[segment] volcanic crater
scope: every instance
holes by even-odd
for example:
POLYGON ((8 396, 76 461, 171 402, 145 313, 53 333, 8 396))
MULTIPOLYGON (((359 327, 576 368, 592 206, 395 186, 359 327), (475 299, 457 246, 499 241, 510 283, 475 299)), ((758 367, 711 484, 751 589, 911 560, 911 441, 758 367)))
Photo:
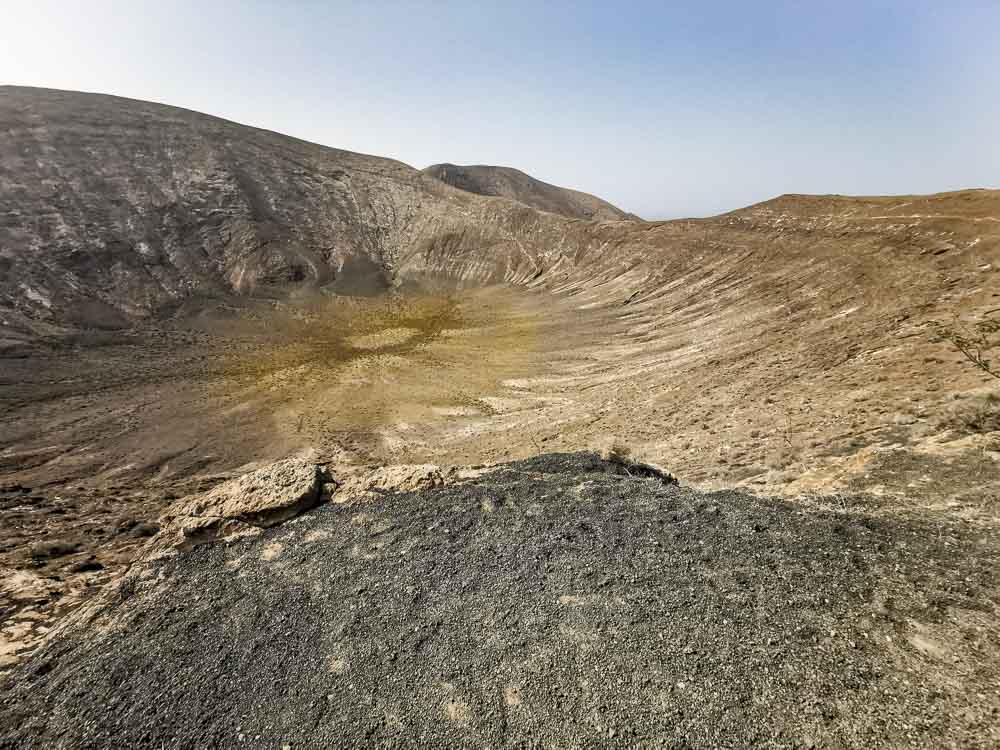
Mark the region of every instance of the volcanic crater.
MULTIPOLYGON (((173 107, 98 95, 0 86, 0 669, 8 669, 0 747, 237 744, 329 746, 336 722, 348 716, 356 741, 509 744, 543 736, 556 745, 655 741, 726 744, 719 717, 733 742, 991 746, 1000 704, 1000 631, 996 625, 1000 424, 955 416, 997 406, 987 377, 934 332, 934 322, 988 320, 1000 311, 1000 191, 969 190, 925 196, 865 197, 786 195, 712 218, 648 222, 589 196, 486 167, 418 170, 396 161, 333 149, 173 107), (228 717, 192 726, 162 719, 159 729, 103 713, 91 735, 65 718, 90 706, 77 692, 52 722, 40 718, 40 697, 118 669, 137 675, 149 659, 177 658, 154 685, 126 679, 127 699, 147 707, 174 677, 205 686, 205 655, 167 656, 148 644, 192 628, 212 631, 203 643, 225 649, 198 592, 228 612, 232 590, 200 588, 229 570, 257 604, 241 611, 232 638, 244 639, 257 610, 276 651, 309 690, 283 724, 223 686, 228 717), (291 455, 321 468, 315 497, 329 506, 266 533, 228 516, 216 542, 150 562, 149 551, 171 530, 171 508, 291 455), (776 593, 791 571, 817 587, 848 588, 798 606, 781 631, 718 615, 706 631, 697 622, 699 602, 764 614, 780 610, 776 593), (368 592, 389 586, 374 637, 308 597, 378 608, 368 592), (861 707, 906 679, 918 686, 892 694, 928 721, 897 711, 882 726, 861 707), (765 665, 768 646, 788 656, 788 671, 755 678, 753 695, 712 688, 713 679, 731 686, 765 665), (495 596, 484 611, 456 556, 508 566, 481 581, 495 596), (432 661, 395 671, 391 654, 420 654, 397 615, 427 634, 432 661), (676 649, 685 669, 656 657, 657 630, 706 642, 676 649), (858 572, 840 581, 822 573, 839 534, 858 572), (772 727, 760 718, 789 705, 792 678, 808 682, 808 698, 772 727), (357 582, 310 583, 340 560, 356 567, 357 582), (629 642, 656 665, 647 683, 634 685, 629 642), (483 627, 484 662, 473 664, 460 631, 483 627), (352 687, 344 672, 396 680, 391 699, 380 701, 368 676, 352 687), (702 592, 663 604, 664 588, 687 576, 702 592), (416 571, 389 585, 396 546, 416 571), (172 597, 192 605, 192 621, 157 608, 172 597), (511 554, 521 532, 531 533, 531 566, 511 554), (766 651, 718 661, 746 637, 766 651), (556 582, 548 599, 510 576, 556 582), (825 687, 809 660, 827 670, 852 665, 825 687), (470 590, 467 598, 441 603, 444 584, 470 590), (613 698, 599 684, 609 676, 629 683, 613 698), (313 559, 303 551, 325 537, 338 539, 313 559), (665 466, 685 487, 681 490, 647 468, 665 466), (676 550, 656 564, 646 545, 676 550), (257 717, 243 728, 229 720, 242 710, 257 717), (439 580, 427 566, 435 555, 446 561, 439 580), (271 616, 290 601, 295 622, 271 616), (627 516, 634 503, 653 528, 627 516), (635 597, 658 603, 643 615, 635 597)), ((261 665, 240 652, 231 685, 259 686, 261 665)))

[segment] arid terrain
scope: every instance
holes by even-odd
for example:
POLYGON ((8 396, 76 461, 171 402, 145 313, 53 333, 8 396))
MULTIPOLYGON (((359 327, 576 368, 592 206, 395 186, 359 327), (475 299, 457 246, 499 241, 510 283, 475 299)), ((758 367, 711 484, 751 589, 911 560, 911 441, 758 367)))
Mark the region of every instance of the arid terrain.
MULTIPOLYGON (((333 620, 298 595, 370 605, 387 571, 356 551, 397 527, 409 570, 399 586, 459 587, 472 614, 452 605, 438 656, 399 674, 392 703, 367 714, 363 698, 305 678, 313 652, 291 665, 356 733, 379 717, 369 736, 389 743, 399 725, 442 744, 500 745, 540 737, 555 745, 668 740, 678 746, 996 746, 1000 691, 999 571, 1000 407, 996 382, 935 333, 934 322, 961 327, 1000 316, 1000 191, 978 189, 924 196, 864 197, 787 195, 712 218, 647 223, 581 193, 479 190, 390 160, 332 149, 180 109, 105 96, 0 86, 0 669, 9 675, 0 712, 22 728, 0 736, 0 746, 190 746, 203 736, 224 747, 245 734, 259 746, 328 746, 333 730, 176 726, 168 731, 107 718, 89 735, 66 718, 93 706, 67 703, 49 726, 38 716, 45 691, 130 669, 109 653, 150 654, 160 633, 211 628, 212 608, 257 607, 265 620, 294 599, 303 629, 268 622, 262 634, 298 633, 252 670, 243 655, 228 691, 256 689, 294 643, 333 620), (527 459, 481 477, 411 487, 374 483, 383 492, 319 509, 261 535, 136 564, 167 532, 174 505, 289 455, 308 455, 337 486, 384 466, 482 467, 527 459), (613 440, 631 449, 632 461, 666 467, 683 486, 662 485, 579 456, 613 440), (802 628, 808 635, 783 648, 791 666, 732 699, 742 714, 727 714, 707 684, 748 681, 802 628), (296 538, 337 538, 361 582, 308 583, 317 565, 338 566, 334 547, 312 559, 296 538), (508 617, 528 618, 532 574, 560 577, 561 609, 536 601, 537 622, 511 627, 497 601, 520 601, 508 617), (272 543, 309 571, 292 594, 259 564, 272 543), (132 574, 170 579, 114 615, 115 588, 131 565, 132 574), (472 675, 500 670, 502 706, 540 706, 538 715, 503 719, 472 675), (481 530, 488 498, 509 498, 520 527, 481 530), (586 617, 597 580, 571 583, 579 564, 610 580, 595 621, 586 617), (657 668, 654 680, 612 696, 601 680, 639 680, 632 659, 657 668), (508 633, 476 662, 462 630, 508 633), (453 563, 457 556, 508 567, 483 583, 453 563), (669 567, 671 585, 693 584, 690 600, 665 602, 657 565, 669 567), (573 561, 563 524, 599 529, 573 561), (666 558, 658 562, 632 549, 647 523, 666 558), (403 705, 442 706, 447 722, 434 729, 403 705), (702 653, 691 668, 655 651, 659 626, 682 660, 702 653), (246 604, 233 604, 222 570, 251 588, 246 604), (729 626, 728 607, 758 614, 752 631, 729 626), (765 716, 789 710, 785 739, 770 735, 765 716), (552 487, 552 527, 529 512, 552 487), (460 535, 432 534, 438 502, 460 535), (191 600, 196 620, 162 609, 165 599, 191 600), (600 673, 587 659, 633 649, 600 673), (722 527, 702 517, 709 506, 740 519, 722 527), (796 603, 785 621, 761 624, 786 601, 796 603), (739 656, 735 645, 748 636, 764 650, 739 656), (783 531, 762 547, 754 524, 783 531), (82 615, 79 604, 101 600, 113 609, 82 615), (349 542, 374 517, 387 528, 349 542), (808 685, 789 709, 789 684, 808 685), (444 560, 441 580, 427 566, 431 556, 444 560)), ((409 638, 399 621, 433 628, 442 614, 420 609, 414 602, 386 612, 377 649, 352 629, 338 647, 361 649, 368 681, 393 678, 380 652, 409 638)), ((162 685, 128 684, 137 706, 154 705, 162 685)), ((230 638, 245 639, 255 616, 244 612, 230 638)), ((301 704, 291 715, 322 723, 301 704)), ((217 632, 196 648, 219 650, 217 632)), ((252 711, 234 697, 232 712, 252 711)))

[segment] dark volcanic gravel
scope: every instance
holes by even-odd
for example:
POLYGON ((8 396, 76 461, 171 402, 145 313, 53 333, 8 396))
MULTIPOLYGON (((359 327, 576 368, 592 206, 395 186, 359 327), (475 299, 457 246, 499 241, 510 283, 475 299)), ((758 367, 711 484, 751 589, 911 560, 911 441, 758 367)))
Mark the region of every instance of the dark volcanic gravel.
POLYGON ((704 493, 629 475, 589 454, 544 456, 511 464, 473 481, 432 491, 390 495, 365 505, 324 507, 250 540, 207 546, 142 568, 99 615, 54 639, 13 674, 0 699, 0 748, 460 746, 873 747, 995 746, 996 692, 976 663, 997 653, 995 618, 995 547, 963 530, 876 518, 858 511, 826 512, 733 492, 704 493))

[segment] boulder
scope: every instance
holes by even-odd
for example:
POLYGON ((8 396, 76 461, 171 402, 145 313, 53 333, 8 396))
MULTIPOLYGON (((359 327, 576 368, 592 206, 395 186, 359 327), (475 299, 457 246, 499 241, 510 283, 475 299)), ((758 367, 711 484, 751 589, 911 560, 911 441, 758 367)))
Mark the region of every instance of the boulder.
POLYGON ((302 454, 277 461, 221 484, 206 492, 182 498, 161 519, 162 530, 153 541, 153 552, 160 553, 174 549, 186 549, 214 539, 258 533, 259 529, 277 525, 316 506, 322 499, 321 489, 326 476, 324 468, 315 462, 311 454, 302 454))

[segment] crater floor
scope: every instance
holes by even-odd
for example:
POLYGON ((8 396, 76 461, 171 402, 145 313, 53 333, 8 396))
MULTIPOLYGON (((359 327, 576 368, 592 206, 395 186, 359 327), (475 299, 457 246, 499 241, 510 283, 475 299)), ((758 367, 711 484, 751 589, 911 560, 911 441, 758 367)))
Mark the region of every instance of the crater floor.
POLYGON ((706 488, 737 486, 796 497, 801 504, 827 505, 830 491, 869 492, 889 499, 901 517, 962 519, 987 530, 995 527, 1000 464, 989 434, 952 429, 951 414, 981 402, 974 378, 957 353, 921 334, 829 370, 803 358, 800 370, 789 366, 789 353, 812 343, 801 333, 763 345, 744 328, 752 324, 738 307, 663 320, 663 299, 624 307, 600 287, 563 290, 495 286, 447 293, 356 298, 318 295, 286 300, 214 299, 191 301, 170 319, 122 332, 85 334, 24 357, 4 357, 0 400, 7 418, 0 423, 3 525, 0 534, 1 601, 0 666, 13 664, 65 612, 120 572, 157 527, 157 519, 172 499, 206 488, 252 464, 311 448, 321 462, 342 466, 397 463, 486 464, 552 451, 588 449, 615 437, 644 459, 667 467, 686 483, 706 488))

